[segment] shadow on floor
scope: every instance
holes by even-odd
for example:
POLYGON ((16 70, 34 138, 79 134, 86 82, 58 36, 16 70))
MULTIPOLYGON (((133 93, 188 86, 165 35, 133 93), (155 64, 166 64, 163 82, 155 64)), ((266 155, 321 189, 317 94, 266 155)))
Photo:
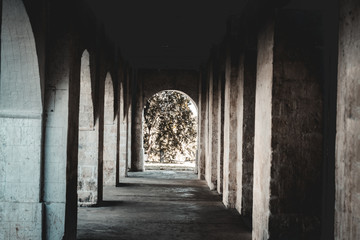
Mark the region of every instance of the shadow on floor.
POLYGON ((143 239, 150 240, 213 240, 218 239, 235 240, 251 240, 251 232, 245 226, 239 214, 234 210, 226 209, 221 202, 221 197, 214 191, 210 191, 204 181, 197 180, 197 175, 179 172, 169 172, 164 174, 163 171, 128 173, 132 176, 123 180, 119 187, 104 187, 104 202, 95 208, 78 208, 78 239, 114 239, 139 240, 143 239))

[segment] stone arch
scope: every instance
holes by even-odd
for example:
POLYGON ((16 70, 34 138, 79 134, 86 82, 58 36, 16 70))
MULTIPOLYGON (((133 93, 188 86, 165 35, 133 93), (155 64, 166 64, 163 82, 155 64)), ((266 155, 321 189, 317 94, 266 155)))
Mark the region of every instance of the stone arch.
POLYGON ((103 157, 103 185, 116 185, 116 173, 117 175, 116 167, 117 141, 117 122, 118 116, 115 110, 115 95, 114 88, 113 79, 110 73, 107 73, 105 80, 105 89, 104 102, 104 134, 103 157))
POLYGON ((82 55, 81 59, 80 82, 80 91, 79 114, 79 134, 78 166, 78 205, 93 205, 97 204, 98 198, 98 153, 99 131, 99 126, 96 126, 94 119, 94 106, 92 96, 92 85, 90 63, 90 54, 86 49, 82 55))
POLYGON ((25 238, 42 239, 42 217, 41 188, 41 139, 42 113, 43 109, 42 102, 39 64, 36 49, 35 40, 30 21, 22 0, 3 0, 1 12, 1 50, 0 95, 0 210, 12 213, 3 215, 0 220, 1 232, 4 239, 13 239, 15 232, 25 238))
MULTIPOLYGON (((142 108, 143 116, 144 119, 144 109, 146 105, 146 102, 151 99, 154 95, 167 91, 171 91, 179 93, 189 99, 192 105, 194 105, 196 113, 196 124, 198 124, 198 117, 199 113, 198 110, 198 106, 196 102, 187 94, 182 91, 178 90, 170 89, 163 89, 165 90, 161 90, 155 93, 151 96, 150 97, 148 96, 144 97, 144 101, 142 105, 143 109, 142 108)), ((199 147, 197 143, 196 151, 194 171, 197 171, 197 152, 199 147)), ((199 139, 199 138, 198 134, 199 130, 197 127, 197 131, 196 129, 197 135, 196 140, 198 143, 199 139)), ((142 130, 143 128, 144 120, 143 122, 142 120, 142 130)), ((144 153, 145 155, 145 151, 144 149, 144 153)))
POLYGON ((140 70, 138 74, 138 78, 143 81, 143 85, 144 99, 149 99, 155 94, 159 92, 171 89, 172 90, 181 92, 185 94, 191 98, 197 107, 198 101, 198 90, 199 72, 194 70, 164 70, 160 71, 146 70, 140 70))
POLYGON ((145 106, 146 101, 148 101, 150 99, 156 94, 166 91, 172 91, 180 93, 190 99, 191 103, 195 106, 197 114, 198 112, 198 105, 193 98, 186 93, 182 91, 173 89, 165 89, 154 93, 153 95, 144 97, 144 101, 143 106, 145 106))
POLYGON ((42 112, 41 88, 39 66, 36 49, 35 40, 30 21, 25 8, 21 0, 3 0, 2 18, 1 39, 1 62, 0 107, 1 111, 26 114, 38 114, 42 112))

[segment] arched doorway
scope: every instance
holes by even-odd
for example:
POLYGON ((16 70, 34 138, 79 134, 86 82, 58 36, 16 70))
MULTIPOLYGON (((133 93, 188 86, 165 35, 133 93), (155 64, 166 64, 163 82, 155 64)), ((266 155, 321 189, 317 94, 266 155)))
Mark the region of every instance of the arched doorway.
POLYGON ((156 93, 145 101, 143 116, 143 138, 144 154, 145 170, 188 170, 195 171, 197 155, 197 108, 193 100, 187 95, 179 91, 167 90, 156 93))

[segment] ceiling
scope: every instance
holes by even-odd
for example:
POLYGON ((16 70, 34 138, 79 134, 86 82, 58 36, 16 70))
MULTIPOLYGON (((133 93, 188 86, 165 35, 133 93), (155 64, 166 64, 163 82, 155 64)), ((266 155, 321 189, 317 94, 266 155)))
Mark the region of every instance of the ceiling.
POLYGON ((126 1, 122 0, 85 0, 93 10, 98 20, 104 24, 107 36, 120 47, 123 58, 130 62, 133 67, 138 68, 163 69, 196 69, 207 60, 211 46, 220 43, 225 33, 227 19, 230 15, 239 14, 243 8, 247 0, 157 0, 130 0, 126 1))

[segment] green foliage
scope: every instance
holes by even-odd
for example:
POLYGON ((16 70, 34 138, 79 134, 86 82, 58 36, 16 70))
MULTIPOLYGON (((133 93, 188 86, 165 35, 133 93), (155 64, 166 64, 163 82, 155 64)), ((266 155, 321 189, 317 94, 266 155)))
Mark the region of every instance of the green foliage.
POLYGON ((191 103, 189 98, 179 92, 173 91, 163 91, 163 92, 156 94, 150 99, 148 100, 144 109, 144 148, 149 160, 156 161, 173 162, 178 155, 181 154, 188 160, 194 160, 196 153, 196 141, 197 127, 196 118, 189 107, 191 103))

